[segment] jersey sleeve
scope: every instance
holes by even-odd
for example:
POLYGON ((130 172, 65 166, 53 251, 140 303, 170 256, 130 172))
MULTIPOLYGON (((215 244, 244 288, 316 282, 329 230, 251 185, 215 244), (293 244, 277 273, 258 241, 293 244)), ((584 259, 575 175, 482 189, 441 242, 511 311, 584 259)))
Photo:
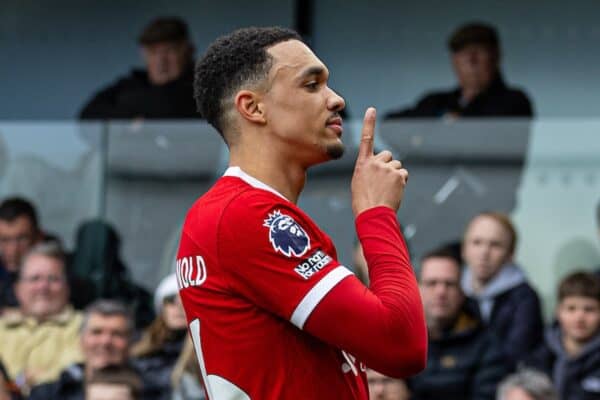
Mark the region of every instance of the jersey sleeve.
POLYGON ((301 329, 313 310, 331 289, 352 273, 337 261, 335 251, 328 237, 319 230, 313 222, 293 205, 283 200, 278 200, 270 193, 252 193, 240 195, 228 206, 219 223, 217 243, 221 268, 231 289, 249 300, 258 307, 265 309, 291 322, 301 329))
POLYGON ((345 280, 331 290, 314 311, 304 327, 307 332, 330 344, 349 352, 371 368, 387 375, 402 378, 418 373, 425 367, 427 356, 427 333, 423 308, 417 283, 410 262, 409 254, 397 223, 395 212, 387 207, 377 207, 363 212, 356 219, 357 233, 362 244, 369 271, 370 285, 368 289, 354 277, 345 280))

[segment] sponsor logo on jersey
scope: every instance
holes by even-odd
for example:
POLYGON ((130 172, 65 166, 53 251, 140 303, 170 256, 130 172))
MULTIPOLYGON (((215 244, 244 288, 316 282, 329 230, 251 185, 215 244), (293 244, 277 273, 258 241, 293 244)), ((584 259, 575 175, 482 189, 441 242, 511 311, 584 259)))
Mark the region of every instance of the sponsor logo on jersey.
POLYGON ((294 271, 305 279, 309 279, 313 275, 319 271, 332 261, 332 257, 319 250, 312 255, 307 259, 295 267, 294 271))
POLYGON ((205 281, 207 276, 206 269, 206 265, 203 257, 198 255, 194 256, 189 256, 176 259, 176 274, 180 290, 192 286, 201 286, 205 281))
POLYGON ((269 240, 275 250, 289 257, 294 256, 299 257, 305 254, 310 247, 310 239, 302 227, 291 217, 276 210, 265 219, 264 226, 269 228, 269 240))

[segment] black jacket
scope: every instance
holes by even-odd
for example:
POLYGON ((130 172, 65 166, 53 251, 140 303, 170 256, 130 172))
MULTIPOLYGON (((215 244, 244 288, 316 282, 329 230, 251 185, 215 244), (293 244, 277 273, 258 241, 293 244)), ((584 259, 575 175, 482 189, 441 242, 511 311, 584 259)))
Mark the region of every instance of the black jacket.
POLYGON ((411 399, 416 400, 442 399, 447 400, 494 400, 496 387, 507 371, 503 361, 502 351, 499 342, 490 332, 486 330, 476 316, 469 313, 465 307, 458 318, 452 329, 439 339, 429 339, 427 366, 424 371, 408 380, 408 384, 412 393, 411 399))
POLYGON ((163 345, 161 350, 153 354, 146 356, 132 359, 132 363, 143 375, 147 383, 146 390, 155 394, 155 399, 166 400, 170 400, 172 395, 171 376, 175 364, 182 350, 184 340, 188 330, 182 330, 180 335, 174 340, 168 341, 163 345))
MULTIPOLYGON (((34 387, 29 395, 28 400, 85 400, 84 368, 83 364, 73 364, 62 372, 57 381, 42 384, 34 387)), ((161 394, 156 392, 149 377, 147 377, 133 365, 134 368, 138 371, 142 381, 143 386, 142 391, 142 399, 147 400, 162 400, 161 394)))
POLYGON ((406 118, 423 118, 440 117, 447 113, 455 113, 465 117, 529 117, 533 116, 532 106, 526 94, 521 91, 507 87, 500 75, 492 82, 488 89, 478 95, 470 102, 464 105, 460 105, 461 91, 460 87, 450 91, 433 92, 426 95, 420 100, 415 107, 388 112, 383 118, 387 119, 406 118))
POLYGON ((84 385, 84 372, 83 365, 79 364, 74 364, 63 371, 57 381, 46 383, 33 387, 28 398, 30 400, 85 400, 84 385))
POLYGON ((79 115, 81 119, 131 119, 141 117, 148 119, 177 119, 200 118, 196 110, 195 101, 193 97, 193 68, 191 65, 182 76, 176 80, 160 86, 152 85, 149 80, 147 72, 143 70, 133 70, 129 76, 122 78, 114 84, 101 90, 84 106, 79 115))
POLYGON ((566 354, 562 344, 560 328, 557 324, 546 331, 544 342, 535 351, 525 362, 527 366, 537 369, 547 374, 552 380, 561 400, 585 400, 600 399, 600 333, 596 334, 595 338, 585 345, 580 355, 572 357, 566 354))
MULTIPOLYGON (((19 304, 14 291, 14 285, 17 278, 17 274, 13 272, 3 270, 0 279, 0 309, 7 307, 18 307, 19 304)), ((4 268, 1 265, 0 268, 4 268)))

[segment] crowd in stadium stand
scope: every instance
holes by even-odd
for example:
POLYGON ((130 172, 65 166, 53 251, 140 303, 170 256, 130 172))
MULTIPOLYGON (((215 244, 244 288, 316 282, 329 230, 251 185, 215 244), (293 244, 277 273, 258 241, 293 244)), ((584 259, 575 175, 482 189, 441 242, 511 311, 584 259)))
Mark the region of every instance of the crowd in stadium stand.
MULTIPOLYGON (((200 400, 205 398, 198 366, 174 275, 165 276, 152 295, 134 281, 119 254, 119 234, 102 220, 84 221, 79 229, 74 250, 67 255, 59 239, 39 226, 35 205, 23 198, 13 197, 0 200, 0 399, 65 400, 101 399, 200 400)), ((517 234, 508 216, 494 211, 479 214, 465 227, 456 227, 456 232, 465 232, 459 247, 447 245, 432 249, 415 265, 428 326, 429 354, 425 371, 404 381, 387 377, 373 370, 366 371, 372 399, 508 399, 600 399, 600 274, 578 270, 563 278, 558 287, 555 320, 544 330, 539 297, 521 267, 515 263, 517 234)), ((192 93, 194 47, 190 41, 186 24, 178 18, 160 18, 150 23, 138 38, 148 70, 137 71, 95 94, 79 114, 84 119, 197 118, 192 93)), ((506 86, 499 68, 500 44, 494 28, 480 24, 467 24, 456 31, 448 41, 459 86, 454 90, 426 95, 414 108, 390 112, 385 118, 485 116, 533 116, 533 107, 524 92, 506 86)), ((368 287, 368 269, 358 245, 355 255, 354 271, 368 287)))
MULTIPOLYGON (((497 391, 500 399, 593 399, 597 394, 600 381, 600 278, 598 273, 577 271, 563 278, 558 288, 555 319, 544 333, 538 296, 514 258, 517 235, 508 217, 498 212, 484 212, 473 218, 466 227, 460 252, 453 246, 443 246, 429 252, 415 265, 428 326, 429 351, 426 371, 404 381, 390 378, 370 369, 367 373, 372 399, 494 399, 497 391), (513 397, 524 393, 530 397, 513 397)), ((77 257, 65 254, 60 243, 38 226, 35 207, 22 197, 5 198, 0 205, 0 256, 3 290, 2 315, 0 319, 0 356, 3 388, 8 398, 53 399, 84 399, 106 390, 124 391, 133 399, 204 399, 197 361, 187 333, 187 324, 179 296, 175 275, 166 276, 155 289, 154 300, 144 299, 157 316, 141 325, 134 317, 138 304, 119 297, 116 293, 104 292, 75 308, 70 298, 83 287, 93 287, 93 283, 74 276, 74 268, 81 268, 77 257)), ((355 272, 368 286, 368 271, 358 245, 355 257, 355 272)), ((96 272, 108 279, 115 267, 98 252, 96 272)), ((104 229, 105 240, 114 232, 104 229)))

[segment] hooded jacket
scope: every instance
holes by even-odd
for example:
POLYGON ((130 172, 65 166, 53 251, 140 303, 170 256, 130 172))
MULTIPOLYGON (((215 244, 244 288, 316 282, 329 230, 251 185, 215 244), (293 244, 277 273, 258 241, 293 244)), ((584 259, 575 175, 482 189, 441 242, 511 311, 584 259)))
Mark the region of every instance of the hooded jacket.
POLYGON ((600 331, 584 346, 580 354, 574 357, 568 356, 562 344, 562 335, 559 325, 555 324, 546 331, 544 341, 525 363, 529 366, 540 370, 551 377, 561 400, 585 400, 600 399, 600 331))
POLYGON ((509 364, 513 368, 533 348, 542 340, 543 330, 540 301, 535 291, 527 282, 525 274, 519 267, 513 264, 505 264, 480 293, 475 293, 472 286, 472 275, 470 268, 466 268, 463 274, 461 283, 464 293, 477 303, 480 315, 485 324, 499 337, 501 337, 503 350, 509 364))

